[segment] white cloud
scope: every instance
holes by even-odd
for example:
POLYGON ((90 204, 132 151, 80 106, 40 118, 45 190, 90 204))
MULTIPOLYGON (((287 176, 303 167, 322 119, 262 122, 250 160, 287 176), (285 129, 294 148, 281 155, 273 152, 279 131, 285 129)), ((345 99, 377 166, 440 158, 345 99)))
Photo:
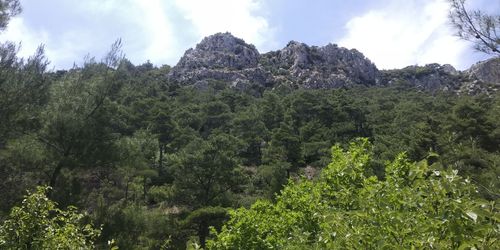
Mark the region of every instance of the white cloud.
POLYGON ((186 49, 198 42, 204 37, 215 33, 228 31, 250 43, 255 44, 261 51, 274 47, 273 31, 265 18, 261 15, 264 10, 261 0, 217 0, 211 1, 199 0, 85 0, 53 0, 48 2, 43 17, 35 2, 23 1, 23 6, 26 11, 12 20, 7 31, 0 35, 0 40, 22 41, 23 46, 20 55, 25 56, 31 55, 39 44, 45 44, 47 55, 54 68, 69 68, 76 62, 81 62, 85 55, 94 56, 98 59, 103 56, 116 39, 121 38, 123 43, 123 50, 129 60, 137 64, 149 60, 155 64, 175 64, 186 49))
MULTIPOLYGON (((173 27, 174 23, 168 18, 175 10, 167 9, 165 1, 157 0, 151 0, 147 1, 139 0, 127 0, 123 1, 113 0, 104 1, 100 0, 86 0, 79 3, 81 9, 88 11, 98 19, 102 20, 105 26, 111 26, 104 28, 112 31, 104 31, 104 37, 115 39, 121 38, 123 43, 123 49, 129 59, 136 63, 140 63, 149 60, 156 64, 172 63, 177 59, 180 53, 178 52, 179 46, 173 31, 173 27)), ((100 47, 107 44, 99 44, 100 47)))
POLYGON ((137 16, 137 22, 141 23, 141 26, 144 32, 145 37, 142 37, 147 43, 144 49, 142 61, 149 60, 156 62, 163 62, 175 60, 179 52, 177 52, 178 46, 173 30, 172 24, 167 15, 167 11, 161 0, 153 0, 147 1, 135 0, 134 3, 137 4, 138 10, 140 10, 137 16))
POLYGON ((0 41, 4 42, 8 41, 13 42, 16 44, 21 44, 21 47, 18 56, 22 57, 27 58, 35 53, 36 49, 42 44, 48 42, 48 33, 44 31, 34 31, 25 25, 25 22, 22 17, 13 17, 10 21, 6 30, 0 33, 0 41))
POLYGON ((191 22, 194 27, 199 40, 204 37, 219 32, 224 32, 228 31, 237 37, 244 39, 246 42, 254 44, 257 48, 263 51, 270 50, 275 44, 273 30, 269 25, 267 20, 261 15, 255 14, 259 11, 263 11, 262 4, 259 0, 216 0, 212 1, 200 0, 175 0, 175 4, 179 8, 185 19, 191 22))
POLYGON ((448 22, 448 13, 449 7, 446 0, 411 0, 407 1, 391 0, 389 4, 379 9, 372 10, 360 16, 352 18, 346 25, 348 32, 338 43, 342 46, 358 49, 360 51, 380 68, 384 69, 397 68, 416 64, 420 65, 431 63, 451 64, 461 69, 468 67, 462 61, 464 53, 468 48, 468 44, 453 36, 453 32, 448 22))
POLYGON ((38 47, 43 45, 44 47, 46 57, 50 60, 52 66, 57 65, 58 62, 73 60, 77 59, 78 54, 74 45, 71 41, 80 40, 80 34, 78 35, 69 33, 65 35, 61 42, 56 49, 47 31, 43 30, 35 30, 26 25, 24 20, 20 15, 11 19, 6 30, 0 34, 0 41, 4 42, 8 41, 20 46, 17 56, 25 59, 35 54, 38 47), (71 39, 72 35, 74 39, 71 39))
MULTIPOLYGON (((24 57, 32 55, 40 44, 44 44, 47 57, 51 62, 52 67, 59 68, 70 68, 74 62, 81 62, 86 54, 100 59, 104 55, 114 40, 122 38, 124 51, 128 58, 135 63, 140 63, 149 60, 158 65, 176 62, 183 51, 179 47, 176 37, 173 33, 172 22, 167 18, 169 14, 166 9, 164 1, 158 0, 143 1, 137 0, 118 1, 114 0, 105 1, 97 0, 89 0, 85 1, 75 1, 72 6, 77 10, 78 15, 71 17, 75 25, 63 30, 41 24, 36 28, 30 27, 23 18, 24 12, 11 20, 6 31, 0 34, 0 41, 11 41, 17 43, 21 42, 22 46, 18 55, 24 57)), ((64 17, 58 17, 60 22, 65 22, 64 17)))

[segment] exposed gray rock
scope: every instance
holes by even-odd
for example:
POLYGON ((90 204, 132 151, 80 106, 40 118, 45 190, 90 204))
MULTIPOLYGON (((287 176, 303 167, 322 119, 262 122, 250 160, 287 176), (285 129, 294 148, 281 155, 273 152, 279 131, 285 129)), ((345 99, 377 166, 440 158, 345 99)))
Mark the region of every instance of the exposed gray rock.
POLYGON ((418 88, 433 91, 437 91, 441 90, 446 91, 455 91, 460 88, 461 74, 450 65, 429 64, 424 66, 409 66, 401 69, 382 71, 382 83, 389 85, 404 84, 418 88))
POLYGON ((169 75, 170 80, 184 84, 191 84, 208 79, 217 80, 226 82, 231 86, 240 89, 247 88, 242 86, 256 84, 265 87, 272 87, 279 83, 291 83, 295 86, 305 88, 335 88, 357 84, 374 85, 378 74, 377 68, 357 50, 350 50, 330 44, 324 47, 308 46, 302 43, 293 41, 281 50, 271 52, 260 55, 253 45, 247 44, 242 40, 233 36, 229 33, 219 33, 205 38, 193 49, 187 50, 176 66, 172 70, 169 75))
POLYGON ((445 64, 441 66, 441 70, 445 73, 450 75, 457 76, 461 73, 455 69, 452 65, 448 64, 445 64))
POLYGON ((336 88, 355 85, 354 84, 374 85, 377 81, 378 71, 374 64, 364 57, 360 52, 339 47, 333 44, 329 44, 323 47, 312 46, 310 47, 305 44, 294 41, 290 41, 286 47, 281 50, 270 52, 262 55, 261 64, 269 71, 285 77, 290 81, 296 83, 299 87, 306 88, 336 88))
POLYGON ((373 63, 357 50, 343 48, 331 43, 321 47, 309 45, 291 40, 283 49, 260 54, 255 47, 228 33, 218 33, 203 39, 195 48, 187 50, 176 66, 173 67, 168 76, 171 81, 186 85, 192 85, 198 89, 207 89, 213 81, 244 91, 283 86, 294 88, 323 89, 347 87, 358 85, 372 86, 377 85, 403 85, 431 91, 450 91, 469 94, 488 93, 496 90, 500 84, 500 58, 494 58, 477 64, 464 72, 458 71, 450 65, 429 64, 424 66, 411 66, 401 69, 379 71, 373 63))
POLYGON ((228 33, 219 33, 205 38, 197 45, 195 49, 189 49, 179 63, 180 68, 194 69, 199 68, 217 68, 236 69, 240 70, 244 68, 256 67, 259 59, 259 53, 253 45, 247 44, 241 39, 235 37, 228 33))
POLYGON ((401 69, 381 71, 381 82, 385 85, 404 85, 430 91, 450 91, 459 94, 466 94, 471 95, 483 93, 483 94, 489 94, 499 89, 489 82, 484 80, 490 77, 489 79, 499 79, 492 76, 494 69, 489 68, 491 64, 479 64, 464 72, 457 71, 450 65, 429 64, 424 66, 409 66, 401 69), (476 74, 482 74, 484 79, 479 79, 476 74), (487 65, 488 67, 481 68, 482 65, 487 65))
POLYGON ((169 77, 176 81, 187 84, 191 84, 197 81, 208 78, 231 81, 242 76, 234 72, 248 68, 257 67, 260 54, 253 45, 246 44, 243 40, 235 37, 228 33, 219 33, 205 38, 193 49, 187 50, 176 66, 172 68, 169 77))
POLYGON ((496 85, 500 85, 500 57, 496 57, 485 61, 479 62, 475 64, 469 69, 466 72, 470 77, 475 78, 483 82, 490 83, 496 85))

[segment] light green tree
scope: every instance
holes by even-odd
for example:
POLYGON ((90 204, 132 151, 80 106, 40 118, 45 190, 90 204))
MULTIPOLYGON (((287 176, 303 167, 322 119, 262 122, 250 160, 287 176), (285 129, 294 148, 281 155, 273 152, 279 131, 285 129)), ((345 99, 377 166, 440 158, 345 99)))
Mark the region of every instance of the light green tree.
POLYGON ((230 211, 231 218, 223 227, 219 233, 213 231, 215 238, 208 242, 209 249, 413 249, 458 249, 496 249, 500 248, 498 224, 498 205, 492 201, 485 201, 475 198, 476 189, 469 181, 458 176, 456 171, 447 171, 434 169, 425 162, 412 163, 407 160, 405 154, 401 154, 385 167, 385 180, 365 174, 372 158, 372 145, 365 139, 360 139, 351 144, 346 152, 339 146, 332 147, 332 161, 323 171, 318 181, 303 180, 298 182, 290 182, 277 198, 276 203, 265 201, 258 201, 249 209, 242 208, 230 211))
POLYGON ((94 249, 93 242, 100 232, 89 224, 83 224, 84 215, 77 212, 75 207, 69 207, 65 210, 57 209, 57 204, 47 198, 46 194, 49 189, 48 187, 38 187, 35 193, 28 193, 20 207, 14 207, 8 217, 0 227, 0 249, 85 249, 94 249))

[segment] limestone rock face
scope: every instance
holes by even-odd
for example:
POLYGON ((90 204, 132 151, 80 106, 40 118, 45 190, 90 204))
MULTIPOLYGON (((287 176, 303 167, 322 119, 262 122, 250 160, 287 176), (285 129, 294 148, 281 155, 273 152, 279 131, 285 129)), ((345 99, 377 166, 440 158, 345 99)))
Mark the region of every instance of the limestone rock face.
POLYGON ((500 57, 496 57, 485 61, 479 62, 475 64, 469 69, 465 72, 471 77, 477 78, 478 80, 496 85, 500 85, 500 57))
POLYGON ((372 85, 376 84, 378 75, 378 71, 374 64, 364 57, 360 52, 339 47, 337 45, 331 44, 322 47, 312 46, 310 47, 302 43, 291 41, 286 47, 281 50, 270 52, 262 55, 261 64, 271 72, 276 72, 292 83, 303 88, 334 88, 350 86, 355 84, 372 85))
POLYGON ((443 65, 435 64, 430 64, 423 66, 409 66, 402 69, 390 70, 381 71, 381 83, 385 85, 394 85, 401 84, 420 89, 430 91, 450 91, 459 94, 466 94, 470 95, 482 93, 489 94, 497 91, 500 85, 500 81, 499 70, 500 72, 499 58, 494 58, 474 65, 469 69, 462 72, 457 70, 452 66, 448 64, 443 65))
POLYGON ((454 67, 450 65, 429 64, 424 66, 409 66, 401 69, 382 71, 383 78, 382 82, 388 85, 403 84, 412 86, 416 88, 434 91, 443 90, 452 90, 457 91, 460 87, 461 75, 454 67))
POLYGON ((173 81, 186 85, 209 80, 223 81, 239 88, 245 84, 254 84, 266 87, 274 87, 278 82, 304 88, 335 88, 357 84, 371 85, 376 83, 378 74, 377 68, 357 50, 350 50, 330 44, 324 47, 308 46, 302 43, 293 41, 281 50, 260 54, 253 45, 247 44, 241 39, 235 37, 229 33, 219 33, 205 38, 193 49, 187 50, 176 66, 174 66, 168 77, 173 81))
POLYGON ((245 69, 257 67, 258 61, 260 56, 258 51, 253 45, 247 44, 241 39, 235 37, 228 33, 219 33, 205 38, 193 49, 187 50, 176 66, 172 70, 169 77, 174 80, 186 84, 193 84, 198 81, 203 80, 210 79, 226 81, 233 81, 239 78, 245 77, 241 71, 245 69))
POLYGON ((356 85, 371 86, 392 86, 398 84, 429 91, 448 91, 471 94, 496 91, 500 85, 500 58, 495 58, 473 65, 469 70, 462 72, 457 70, 450 65, 429 64, 424 66, 409 66, 402 69, 379 71, 373 63, 357 50, 343 48, 331 43, 325 46, 311 46, 295 41, 291 41, 282 49, 260 54, 254 46, 228 33, 218 33, 205 38, 193 48, 187 50, 176 66, 173 67, 168 76, 170 81, 183 85, 191 85, 199 89, 206 89, 212 81, 240 90, 274 88, 280 86, 287 86, 293 88, 322 89, 351 87, 356 85))
POLYGON ((228 33, 217 33, 217 34, 204 38, 196 47, 195 49, 189 49, 181 59, 178 64, 179 68, 195 69, 202 68, 223 68, 236 70, 240 70, 245 68, 256 67, 259 59, 259 53, 253 45, 247 44, 241 39, 235 37, 228 33))

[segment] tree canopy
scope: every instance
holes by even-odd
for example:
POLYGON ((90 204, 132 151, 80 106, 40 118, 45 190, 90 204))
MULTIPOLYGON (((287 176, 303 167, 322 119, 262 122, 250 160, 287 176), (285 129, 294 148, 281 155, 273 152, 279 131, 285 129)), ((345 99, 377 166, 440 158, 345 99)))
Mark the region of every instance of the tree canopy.
POLYGON ((99 234, 99 230, 94 228, 89 224, 84 224, 84 215, 77 212, 75 207, 69 207, 65 210, 57 209, 57 204, 47 198, 46 194, 49 189, 48 187, 38 187, 36 192, 27 194, 20 207, 13 207, 9 216, 5 219, 0 227, 0 248, 7 249, 94 249, 94 243, 95 239, 99 234))
POLYGON ((404 153, 400 154, 392 161, 385 165, 385 178, 381 179, 366 173, 372 159, 372 146, 367 139, 359 139, 349 144, 347 151, 338 146, 333 146, 331 163, 323 170, 318 180, 314 181, 303 179, 296 182, 290 181, 278 196, 275 203, 263 200, 255 203, 249 209, 241 208, 230 211, 231 218, 217 234, 214 229, 215 238, 208 243, 209 249, 398 249, 402 248, 493 249, 500 247, 498 226, 498 207, 492 202, 474 198, 475 188, 468 179, 461 178, 454 169, 440 170, 428 165, 428 161, 410 162, 404 153))
MULTIPOLYGON (((135 66, 120 53, 121 40, 117 40, 101 61, 90 58, 68 70, 51 71, 42 46, 28 59, 18 57, 18 46, 8 42, 0 45, 0 225, 0 249, 185 249, 189 248, 226 249, 437 248, 498 249, 498 202, 500 192, 500 94, 492 88, 485 92, 467 96, 464 92, 426 91, 403 80, 426 71, 423 66, 386 73, 389 78, 400 79, 385 86, 351 86, 340 89, 297 89, 292 85, 238 89, 225 82, 209 79, 203 87, 178 84, 165 76, 172 70, 169 65, 156 66, 148 62, 135 66)), ((495 45, 481 35, 497 34, 498 23, 481 12, 461 26, 464 37, 479 35, 478 45, 481 50, 492 51, 495 45), (485 28, 481 22, 494 24, 485 28)), ((5 28, 10 18, 20 12, 19 0, 0 1, 0 31, 5 28)), ((457 11, 465 11, 464 1, 453 1, 457 11)), ((470 12, 452 12, 453 16, 470 12)), ((457 24, 469 20, 457 18, 457 24)))

